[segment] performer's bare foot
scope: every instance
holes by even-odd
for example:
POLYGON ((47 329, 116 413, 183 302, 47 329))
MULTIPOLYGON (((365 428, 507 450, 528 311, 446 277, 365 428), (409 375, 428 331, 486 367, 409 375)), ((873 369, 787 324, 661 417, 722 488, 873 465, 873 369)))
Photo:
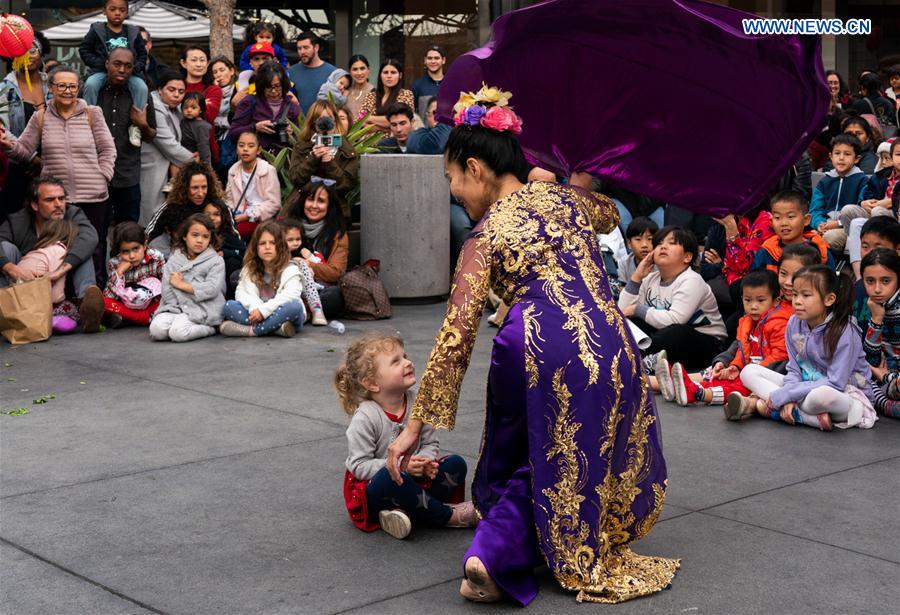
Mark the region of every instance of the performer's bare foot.
POLYGON ((465 577, 462 582, 460 590, 460 594, 468 600, 476 602, 492 602, 500 600, 502 594, 499 588, 489 575, 484 565, 478 557, 473 556, 467 559, 465 566, 465 577))

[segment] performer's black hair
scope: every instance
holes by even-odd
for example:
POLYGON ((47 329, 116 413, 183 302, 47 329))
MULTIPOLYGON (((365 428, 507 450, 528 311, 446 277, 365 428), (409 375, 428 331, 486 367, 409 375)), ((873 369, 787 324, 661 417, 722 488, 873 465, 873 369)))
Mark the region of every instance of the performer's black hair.
POLYGON ((467 158, 475 158, 481 161, 498 176, 509 174, 516 176, 519 181, 526 182, 530 166, 527 162, 516 136, 508 132, 500 132, 480 126, 460 125, 452 130, 445 148, 445 155, 448 162, 455 162, 465 170, 467 158))

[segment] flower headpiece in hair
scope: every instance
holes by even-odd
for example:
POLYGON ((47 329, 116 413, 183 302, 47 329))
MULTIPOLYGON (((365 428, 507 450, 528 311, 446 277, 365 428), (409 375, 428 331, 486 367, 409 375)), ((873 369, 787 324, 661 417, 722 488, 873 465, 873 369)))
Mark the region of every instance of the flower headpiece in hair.
POLYGON ((453 109, 454 113, 454 124, 458 126, 463 124, 471 126, 481 125, 486 128, 500 132, 509 132, 516 135, 522 132, 522 121, 508 105, 509 100, 513 94, 483 84, 482 88, 477 93, 463 92, 453 109))

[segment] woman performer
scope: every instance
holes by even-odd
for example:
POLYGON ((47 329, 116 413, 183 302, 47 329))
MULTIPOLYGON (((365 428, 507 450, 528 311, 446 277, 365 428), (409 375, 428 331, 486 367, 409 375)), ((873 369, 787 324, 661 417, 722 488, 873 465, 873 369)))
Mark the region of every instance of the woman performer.
POLYGON ((578 592, 578 601, 618 602, 667 588, 680 563, 676 560, 638 555, 628 545, 648 533, 660 513, 666 491, 666 472, 655 409, 642 378, 639 352, 610 293, 596 236, 614 229, 619 219, 616 207, 608 198, 550 182, 523 183, 529 169, 516 136, 521 132, 521 119, 506 105, 511 95, 485 86, 477 95, 464 94, 454 108, 455 124, 445 150, 445 168, 451 191, 477 223, 460 256, 445 319, 424 372, 409 423, 389 448, 387 466, 396 482, 406 481, 404 453, 414 446, 424 423, 449 429, 454 426, 460 387, 467 367, 489 289, 495 291, 511 308, 494 342, 488 381, 486 424, 479 462, 473 480, 473 499, 481 519, 465 559, 461 594, 472 601, 493 601, 505 595, 526 606, 539 590, 533 569, 546 562, 563 588, 578 592))

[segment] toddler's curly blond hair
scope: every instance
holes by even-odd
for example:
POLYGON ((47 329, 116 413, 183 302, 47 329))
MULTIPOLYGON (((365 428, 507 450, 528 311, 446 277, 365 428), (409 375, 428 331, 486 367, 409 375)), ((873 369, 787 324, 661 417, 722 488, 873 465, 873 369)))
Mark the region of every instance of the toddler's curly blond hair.
POLYGON ((373 378, 376 372, 376 358, 379 354, 390 351, 398 346, 404 348, 403 338, 397 333, 373 332, 367 334, 349 346, 342 361, 335 370, 334 385, 343 409, 349 416, 353 415, 361 402, 371 398, 370 394, 363 384, 365 380, 373 378))

